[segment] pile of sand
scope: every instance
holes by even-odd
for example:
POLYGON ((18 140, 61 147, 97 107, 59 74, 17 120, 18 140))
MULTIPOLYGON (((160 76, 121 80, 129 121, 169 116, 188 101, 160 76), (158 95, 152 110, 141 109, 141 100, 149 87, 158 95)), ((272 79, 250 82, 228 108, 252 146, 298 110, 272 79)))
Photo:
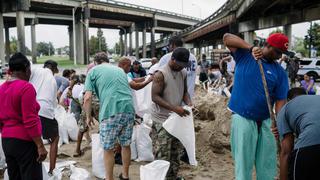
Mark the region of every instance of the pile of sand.
MULTIPOLYGON (((225 153, 230 150, 230 142, 229 138, 230 136, 230 132, 231 112, 227 108, 228 98, 222 96, 211 94, 205 93, 207 92, 200 88, 196 88, 196 92, 197 96, 194 100, 195 108, 199 111, 195 115, 195 124, 197 133, 196 134, 197 143, 196 147, 201 151, 203 149, 210 150, 216 153, 225 153), (200 147, 206 147, 204 148, 199 148, 200 147)), ((199 152, 196 154, 203 155, 199 152)))

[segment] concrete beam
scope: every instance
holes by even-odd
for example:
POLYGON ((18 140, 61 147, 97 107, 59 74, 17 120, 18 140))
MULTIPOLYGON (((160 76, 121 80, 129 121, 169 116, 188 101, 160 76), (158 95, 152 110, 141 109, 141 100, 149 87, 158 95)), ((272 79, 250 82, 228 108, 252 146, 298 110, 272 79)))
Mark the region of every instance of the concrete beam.
POLYGON ((130 57, 132 54, 132 33, 133 33, 130 29, 129 36, 129 51, 128 49, 129 52, 130 57))
POLYGON ((310 8, 303 9, 299 11, 297 10, 292 11, 286 14, 281 14, 272 16, 257 18, 257 19, 241 22, 239 22, 239 32, 244 32, 263 29, 281 26, 286 25, 294 24, 303 22, 316 20, 320 19, 320 4, 319 6, 310 8))
POLYGON ((182 30, 180 29, 172 28, 162 27, 157 27, 156 26, 155 31, 168 32, 177 32, 182 30))
POLYGON ((143 17, 152 18, 153 16, 153 14, 151 12, 149 13, 138 11, 135 10, 131 8, 127 8, 118 6, 112 6, 108 4, 108 5, 102 3, 96 2, 90 2, 89 4, 89 8, 92 10, 96 10, 109 12, 123 14, 138 16, 143 17))
POLYGON ((125 40, 124 47, 124 55, 127 56, 128 54, 128 46, 127 33, 125 33, 124 36, 125 40))
POLYGON ((82 3, 82 1, 80 0, 31 0, 31 4, 33 2, 43 3, 50 4, 60 5, 74 7, 80 7, 82 3))
POLYGON ((36 64, 37 62, 37 48, 36 37, 35 20, 32 20, 31 29, 31 42, 32 50, 31 48, 32 56, 32 60, 33 64, 36 64))
POLYGON ((76 22, 74 29, 76 35, 75 36, 75 40, 76 44, 75 49, 76 47, 76 52, 75 54, 76 60, 78 64, 84 64, 85 62, 85 60, 84 55, 85 57, 84 50, 84 28, 82 23, 80 22, 76 22))
POLYGON ((17 44, 18 42, 17 47, 18 45, 17 49, 18 51, 23 53, 24 54, 26 53, 25 42, 25 25, 24 12, 22 11, 18 11, 16 12, 17 14, 16 22, 17 28, 17 44))
POLYGON ((237 10, 236 13, 236 17, 238 18, 240 17, 246 12, 251 8, 249 7, 252 7, 257 0, 244 0, 240 6, 237 10))
POLYGON ((171 18, 171 16, 167 16, 156 14, 155 13, 154 19, 156 20, 168 22, 179 24, 190 25, 190 26, 194 25, 199 21, 191 20, 183 19, 172 16, 171 18))
POLYGON ((90 17, 89 23, 90 21, 90 24, 108 25, 113 26, 129 27, 131 27, 131 26, 133 22, 129 21, 124 21, 109 19, 92 18, 91 19, 90 17))
POLYGON ((225 26, 229 25, 234 22, 236 21, 235 15, 233 14, 230 15, 219 19, 218 19, 213 22, 212 22, 206 26, 196 29, 190 33, 185 36, 184 39, 187 42, 202 36, 210 33, 225 26))
MULTIPOLYGON (((34 18, 43 19, 41 18, 46 19, 63 20, 68 21, 72 21, 73 19, 71 15, 52 14, 48 13, 31 12, 24 12, 24 15, 26 19, 36 19, 34 18)), ((3 16, 6 17, 16 17, 16 13, 15 12, 11 12, 9 13, 4 13, 3 16)))
POLYGON ((2 67, 4 67, 5 63, 5 46, 4 33, 3 29, 4 31, 4 22, 3 15, 0 11, 0 59, 2 63, 2 67))

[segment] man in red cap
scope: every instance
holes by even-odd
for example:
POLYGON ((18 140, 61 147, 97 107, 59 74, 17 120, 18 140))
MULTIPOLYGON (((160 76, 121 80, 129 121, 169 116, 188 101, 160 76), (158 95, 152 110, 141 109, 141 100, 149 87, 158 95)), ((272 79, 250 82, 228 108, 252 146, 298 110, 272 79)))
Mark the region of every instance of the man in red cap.
POLYGON ((274 105, 277 114, 286 102, 286 98, 289 87, 288 78, 284 70, 276 61, 281 58, 282 54, 287 52, 288 44, 288 39, 284 34, 277 33, 270 36, 262 49, 254 47, 237 36, 230 34, 225 34, 223 38, 224 44, 229 48, 236 63, 234 79, 234 84, 231 98, 229 104, 229 109, 233 112, 231 130, 231 147, 233 158, 235 162, 235 176, 237 180, 245 180, 252 179, 252 171, 254 164, 255 166, 257 179, 262 180, 266 180, 275 179, 277 166, 276 150, 276 142, 271 130, 271 122, 259 67, 255 59, 261 59, 267 82, 272 105, 274 105))

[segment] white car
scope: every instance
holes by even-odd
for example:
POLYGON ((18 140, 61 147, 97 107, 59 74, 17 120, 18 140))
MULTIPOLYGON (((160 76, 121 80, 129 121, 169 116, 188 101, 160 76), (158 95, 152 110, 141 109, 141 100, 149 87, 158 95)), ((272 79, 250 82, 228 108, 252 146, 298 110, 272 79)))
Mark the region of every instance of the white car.
POLYGON ((150 68, 152 64, 151 60, 153 59, 150 58, 143 58, 139 60, 141 64, 144 69, 149 69, 150 68))
POLYGON ((302 76, 307 73, 315 79, 318 79, 320 76, 320 58, 304 58, 300 60, 300 64, 298 73, 296 73, 300 76, 302 76))

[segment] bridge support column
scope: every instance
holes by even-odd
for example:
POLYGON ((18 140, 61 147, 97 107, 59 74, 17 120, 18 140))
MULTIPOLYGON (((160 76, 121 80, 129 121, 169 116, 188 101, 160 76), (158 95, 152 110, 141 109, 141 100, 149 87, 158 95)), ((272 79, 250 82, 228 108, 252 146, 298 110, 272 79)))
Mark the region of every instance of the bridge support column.
POLYGON ((69 58, 70 60, 74 60, 74 34, 73 30, 74 32, 73 26, 69 26, 68 28, 69 40, 69 58))
POLYGON ((135 27, 135 55, 137 59, 138 61, 139 59, 139 32, 136 26, 135 27))
POLYGON ((24 54, 26 53, 25 42, 25 25, 24 12, 22 11, 17 11, 16 13, 16 17, 17 33, 17 38, 18 36, 17 41, 18 41, 17 48, 18 51, 24 54))
POLYGON ((32 19, 31 26, 31 43, 32 49, 31 47, 32 55, 32 60, 33 64, 37 63, 37 51, 36 36, 36 32, 35 25, 36 23, 34 19, 32 19))
POLYGON ((144 58, 146 58, 146 27, 144 26, 142 34, 142 44, 143 42, 142 56, 144 58))
POLYGON ((77 21, 75 25, 74 30, 76 35, 75 36, 75 41, 76 55, 75 53, 76 60, 78 64, 84 64, 85 62, 84 55, 85 57, 84 50, 84 29, 83 24, 79 21, 77 21))
POLYGON ((132 56, 132 29, 130 29, 129 36, 129 56, 132 56))
POLYGON ((2 12, 0 12, 0 59, 1 59, 3 67, 4 67, 5 61, 5 47, 4 34, 3 29, 4 31, 4 21, 2 12))
POLYGON ((151 57, 155 57, 155 47, 156 49, 155 44, 155 27, 152 27, 151 30, 151 57))
POLYGON ((292 47, 292 25, 286 25, 283 27, 284 33, 288 38, 289 40, 289 49, 293 48, 292 47))
POLYGON ((120 36, 119 41, 120 53, 119 51, 120 56, 123 56, 124 54, 124 49, 123 34, 121 33, 121 29, 119 33, 120 36))
POLYGON ((253 45, 254 39, 254 31, 250 31, 248 32, 244 32, 244 40, 250 44, 253 45))
POLYGON ((6 58, 5 56, 6 62, 9 62, 10 56, 10 52, 11 54, 10 49, 10 42, 9 31, 9 27, 5 27, 5 39, 6 53, 6 58))

